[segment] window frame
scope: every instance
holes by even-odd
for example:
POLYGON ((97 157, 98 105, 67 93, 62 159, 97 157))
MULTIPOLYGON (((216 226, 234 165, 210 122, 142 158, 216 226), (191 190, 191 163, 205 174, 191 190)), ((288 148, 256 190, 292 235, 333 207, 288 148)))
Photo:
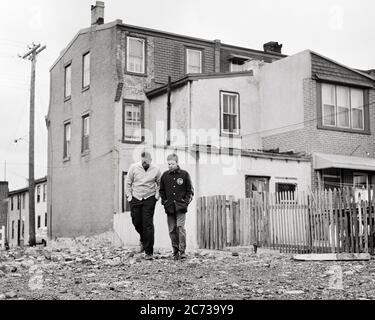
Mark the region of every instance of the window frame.
POLYGON ((144 132, 145 127, 144 120, 145 122, 144 105, 144 101, 140 100, 123 99, 122 122, 122 143, 133 144, 141 144, 145 141, 145 137, 144 132), (125 108, 127 103, 132 104, 136 104, 140 105, 140 110, 141 114, 140 119, 141 117, 141 139, 140 141, 128 140, 125 138, 125 108))
POLYGON ((190 47, 186 47, 185 50, 185 73, 188 74, 202 74, 203 72, 203 51, 205 51, 201 48, 190 47), (200 72, 189 72, 189 51, 195 51, 200 53, 200 72))
POLYGON ((46 197, 47 189, 46 191, 47 187, 47 186, 44 182, 43 187, 43 202, 46 202, 46 197))
POLYGON ((233 137, 240 137, 241 135, 241 130, 240 109, 240 95, 238 92, 234 92, 230 91, 220 90, 219 98, 220 104, 220 136, 233 137), (237 100, 237 132, 235 133, 227 132, 223 131, 224 121, 224 110, 223 99, 224 95, 228 95, 235 96, 237 97, 236 102, 237 100))
POLYGON ((88 153, 90 149, 90 140, 91 122, 91 117, 90 113, 86 113, 81 116, 81 154, 84 155, 88 153), (89 134, 85 135, 85 120, 88 119, 88 133, 89 134), (87 138, 87 148, 84 149, 85 140, 84 142, 84 140, 86 136, 87 138))
POLYGON ((70 160, 71 154, 71 135, 72 127, 71 129, 72 124, 70 120, 69 121, 65 121, 63 124, 64 128, 63 129, 63 161, 65 161, 70 160), (66 138, 66 127, 69 126, 70 130, 70 136, 68 141, 66 138), (69 141, 69 145, 65 144, 69 141), (66 147, 69 146, 69 148, 66 147), (69 150, 69 154, 68 152, 69 150))
POLYGON ((369 135, 371 134, 370 127, 369 100, 369 89, 363 86, 353 84, 343 83, 332 81, 317 81, 316 83, 317 91, 317 129, 343 132, 354 133, 369 135), (323 94, 322 92, 324 84, 331 85, 335 85, 335 95, 336 99, 335 112, 335 117, 336 125, 334 126, 324 124, 323 117, 324 119, 323 106, 323 94), (350 101, 349 102, 349 121, 350 127, 338 126, 337 103, 337 86, 345 87, 349 88, 350 101), (363 94, 363 106, 362 110, 363 118, 363 129, 358 129, 352 128, 352 120, 351 93, 351 89, 357 89, 362 90, 363 94))
POLYGON ((41 187, 42 186, 38 185, 36 187, 36 202, 39 203, 41 199, 41 187))
POLYGON ((146 51, 147 45, 147 38, 136 36, 131 35, 127 35, 126 38, 126 51, 125 60, 126 58, 125 67, 125 73, 133 75, 142 76, 147 76, 147 71, 146 73, 147 67, 147 49, 146 51), (129 39, 133 39, 140 40, 143 42, 143 72, 138 72, 129 70, 129 49, 130 43, 129 39))
POLYGON ((72 91, 72 61, 68 61, 64 66, 64 101, 67 101, 71 99, 72 91), (69 82, 70 88, 70 93, 71 94, 67 95, 67 69, 70 68, 70 84, 69 82))
POLYGON ((91 55, 90 51, 86 51, 82 56, 82 91, 88 90, 90 88, 91 80, 91 55), (85 85, 85 56, 86 58, 88 54, 89 58, 88 63, 88 83, 89 84, 85 85))

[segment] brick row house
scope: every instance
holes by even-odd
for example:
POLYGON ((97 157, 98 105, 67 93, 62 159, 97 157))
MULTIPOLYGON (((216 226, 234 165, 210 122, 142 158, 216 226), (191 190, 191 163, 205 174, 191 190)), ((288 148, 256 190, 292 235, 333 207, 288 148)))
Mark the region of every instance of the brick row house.
MULTIPOLYGON (((349 180, 346 169, 352 170, 352 183, 358 180, 356 173, 367 172, 367 180, 370 185, 373 178, 374 142, 371 129, 374 124, 374 78, 365 72, 350 69, 309 50, 289 57, 281 54, 281 45, 275 42, 266 43, 261 51, 224 44, 219 40, 209 41, 125 24, 120 20, 104 24, 104 3, 99 1, 92 8, 91 26, 80 31, 62 52, 50 70, 51 84, 50 106, 46 121, 48 129, 48 229, 50 238, 98 234, 111 231, 127 245, 138 243, 124 195, 124 180, 130 164, 138 160, 142 149, 150 149, 155 163, 166 171, 165 158, 170 152, 177 152, 181 160, 181 165, 191 173, 197 198, 201 195, 226 194, 244 198, 250 191, 280 191, 309 190, 318 180, 326 183, 326 172, 338 169, 349 180), (332 155, 346 156, 347 166, 359 165, 355 168, 336 168, 332 155), (363 161, 367 164, 366 170, 359 166, 363 161), (341 97, 342 92, 346 92, 343 105, 341 97), (353 151, 360 142, 362 146, 353 151), (335 101, 326 100, 335 96, 335 101)), ((166 218, 159 202, 155 212, 156 246, 169 246, 166 218)), ((194 201, 187 216, 189 246, 196 246, 196 214, 194 201)))

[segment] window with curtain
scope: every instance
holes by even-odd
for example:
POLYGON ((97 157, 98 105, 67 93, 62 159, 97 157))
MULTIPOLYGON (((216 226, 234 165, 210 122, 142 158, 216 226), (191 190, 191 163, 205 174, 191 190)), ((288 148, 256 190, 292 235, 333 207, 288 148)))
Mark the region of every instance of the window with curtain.
POLYGON ((137 38, 129 37, 127 39, 127 71, 137 73, 144 74, 145 72, 145 40, 137 38))
POLYGON ((124 131, 123 129, 124 134, 123 141, 139 142, 143 141, 142 140, 142 104, 133 102, 125 102, 124 107, 124 131))
POLYGON ((69 98, 71 95, 71 64, 65 66, 65 98, 69 98))
POLYGON ((186 67, 187 73, 202 73, 202 52, 201 50, 187 49, 186 56, 187 54, 187 69, 186 67))
POLYGON ((221 92, 221 129, 222 133, 235 134, 239 134, 239 113, 238 98, 238 94, 236 93, 221 92))
POLYGON ((82 88, 87 88, 90 84, 90 52, 87 52, 87 53, 83 55, 82 76, 83 74, 82 83, 82 88))
POLYGON ((345 86, 322 83, 322 122, 323 126, 327 126, 348 129, 364 130, 364 90, 345 86))
POLYGON ((70 156, 71 151, 70 149, 71 131, 71 124, 69 123, 65 123, 64 126, 64 149, 63 157, 65 158, 69 158, 70 156))

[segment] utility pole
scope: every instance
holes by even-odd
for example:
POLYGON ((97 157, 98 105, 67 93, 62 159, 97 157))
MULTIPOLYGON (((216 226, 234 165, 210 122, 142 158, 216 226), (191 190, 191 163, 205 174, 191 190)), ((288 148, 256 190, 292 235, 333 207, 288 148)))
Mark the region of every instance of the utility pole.
POLYGON ((46 46, 41 47, 41 44, 35 45, 34 42, 32 47, 29 47, 30 51, 23 56, 22 55, 22 59, 28 58, 31 62, 31 73, 30 96, 30 108, 29 131, 29 246, 36 246, 35 223, 35 192, 34 169, 34 136, 35 114, 35 77, 36 61, 37 55, 45 49, 46 49, 46 46))

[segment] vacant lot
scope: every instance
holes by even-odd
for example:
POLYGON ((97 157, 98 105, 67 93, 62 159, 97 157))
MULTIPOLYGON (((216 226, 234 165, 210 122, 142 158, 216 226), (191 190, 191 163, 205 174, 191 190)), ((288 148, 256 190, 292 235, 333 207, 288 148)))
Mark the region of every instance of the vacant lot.
POLYGON ((137 254, 134 249, 105 246, 76 245, 69 248, 35 248, 17 249, 1 252, 0 259, 0 300, 9 299, 42 299, 46 300, 57 299, 83 299, 87 300, 110 299, 156 299, 160 300, 179 299, 239 299, 243 300, 260 299, 375 299, 375 260, 352 262, 298 262, 293 260, 291 255, 259 249, 257 253, 253 253, 251 248, 231 248, 231 250, 218 252, 206 250, 189 251, 187 261, 173 261, 166 250, 156 250, 154 261, 145 261, 142 254, 137 254))

